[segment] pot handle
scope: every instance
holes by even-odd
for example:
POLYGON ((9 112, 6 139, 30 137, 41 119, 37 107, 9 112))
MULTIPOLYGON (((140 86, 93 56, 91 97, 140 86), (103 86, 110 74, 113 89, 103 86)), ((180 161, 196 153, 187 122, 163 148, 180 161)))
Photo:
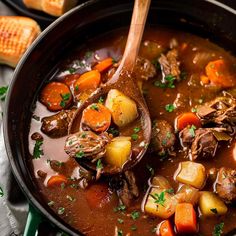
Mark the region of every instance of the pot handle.
POLYGON ((41 215, 36 211, 34 207, 30 204, 29 207, 29 211, 25 228, 23 236, 35 236, 39 226, 42 221, 43 220, 41 215))

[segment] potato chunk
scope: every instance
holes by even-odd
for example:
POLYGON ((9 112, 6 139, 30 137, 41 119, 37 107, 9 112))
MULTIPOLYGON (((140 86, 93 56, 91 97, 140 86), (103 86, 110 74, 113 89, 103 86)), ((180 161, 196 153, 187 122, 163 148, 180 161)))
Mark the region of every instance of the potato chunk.
POLYGON ((144 207, 144 211, 149 214, 155 216, 165 219, 169 218, 170 216, 174 214, 177 203, 177 201, 174 196, 175 195, 170 194, 163 189, 152 187, 147 198, 147 200, 144 207))
POLYGON ((176 180, 184 184, 190 185, 194 187, 199 189, 203 188, 204 185, 206 180, 206 172, 205 168, 202 164, 189 161, 185 161, 187 162, 181 162, 177 171, 176 180))
POLYGON ((199 201, 199 206, 202 214, 205 216, 223 215, 226 214, 227 210, 227 206, 224 203, 217 195, 212 192, 207 191, 203 191, 201 194, 199 201))
POLYGON ((131 138, 129 137, 125 137, 122 136, 112 139, 111 143, 110 143, 106 146, 106 150, 105 157, 104 159, 106 163, 111 165, 114 166, 122 168, 123 164, 128 160, 131 154, 131 138))
POLYGON ((108 94, 106 99, 105 106, 111 111, 112 115, 113 122, 119 127, 123 127, 127 125, 133 121, 138 117, 138 112, 136 103, 131 99, 119 91, 115 89, 111 89, 108 94))

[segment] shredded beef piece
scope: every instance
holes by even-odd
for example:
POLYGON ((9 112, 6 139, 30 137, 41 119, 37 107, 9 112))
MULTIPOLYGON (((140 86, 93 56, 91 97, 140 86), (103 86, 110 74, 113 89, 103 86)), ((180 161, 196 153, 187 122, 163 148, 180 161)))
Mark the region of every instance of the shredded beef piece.
POLYGON ((159 61, 161 68, 163 76, 163 78, 164 78, 169 75, 173 76, 174 77, 178 80, 180 79, 180 73, 181 73, 179 68, 180 62, 177 60, 178 56, 178 52, 175 48, 168 51, 166 55, 162 54, 161 55, 159 59, 159 61))
POLYGON ((43 141, 43 137, 40 133, 36 132, 31 135, 31 139, 35 141, 43 141))
POLYGON ((232 203, 236 201, 236 170, 230 168, 226 168, 222 167, 221 169, 220 167, 215 185, 217 194, 227 203, 232 203))
POLYGON ((73 109, 69 110, 63 110, 56 114, 48 117, 44 117, 42 120, 42 122, 41 131, 47 135, 52 138, 59 138, 64 136, 67 135, 68 131, 68 126, 72 119, 75 113, 76 109, 73 109))
POLYGON ((67 154, 71 157, 83 158, 92 159, 92 161, 95 161, 100 158, 105 154, 105 148, 106 144, 110 141, 108 134, 103 133, 100 135, 98 135, 91 131, 80 131, 76 133, 68 136, 65 142, 65 146, 64 149, 67 154))
POLYGON ((139 190, 136 183, 136 179, 134 173, 131 171, 125 171, 124 173, 114 177, 110 180, 110 187, 118 192, 117 193, 117 194, 123 204, 128 207, 132 204, 133 200, 138 198, 139 194, 139 190))
POLYGON ((155 120, 153 124, 152 132, 151 137, 151 147, 154 152, 158 152, 160 154, 166 154, 166 152, 170 154, 174 150, 174 146, 176 139, 173 128, 167 121, 163 120, 155 120))

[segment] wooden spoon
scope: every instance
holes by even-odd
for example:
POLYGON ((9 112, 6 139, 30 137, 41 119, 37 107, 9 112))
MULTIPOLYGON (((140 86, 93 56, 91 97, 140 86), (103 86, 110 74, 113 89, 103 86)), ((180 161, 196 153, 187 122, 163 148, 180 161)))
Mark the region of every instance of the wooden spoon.
MULTIPOLYGON (((121 62, 115 73, 109 81, 104 85, 98 89, 92 94, 90 98, 85 101, 79 108, 76 114, 73 119, 69 128, 69 133, 75 133, 81 130, 80 122, 83 110, 89 105, 97 101, 102 95, 106 95, 111 89, 116 89, 120 91, 135 101, 137 105, 142 125, 143 135, 145 146, 140 148, 139 153, 133 158, 126 162, 122 168, 107 166, 103 168, 103 174, 115 174, 126 170, 131 168, 137 164, 141 159, 147 150, 147 146, 150 142, 151 130, 151 124, 150 115, 147 106, 143 97, 137 85, 136 78, 132 78, 132 72, 134 68, 138 54, 143 34, 147 16, 151 0, 135 0, 135 3, 129 32, 125 49, 121 62)), ((85 161, 84 164, 90 168, 95 169, 96 165, 88 161, 85 161)), ((79 163, 82 164, 82 161, 79 163)))

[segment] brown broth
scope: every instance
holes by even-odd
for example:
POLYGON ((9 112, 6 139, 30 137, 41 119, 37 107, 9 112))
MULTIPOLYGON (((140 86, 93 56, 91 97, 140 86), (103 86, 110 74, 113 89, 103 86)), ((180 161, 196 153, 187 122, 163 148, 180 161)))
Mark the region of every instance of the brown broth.
MULTIPOLYGON (((56 213, 59 207, 65 207, 65 212, 59 216, 75 228, 90 236, 106 235, 110 236, 115 234, 115 226, 122 230, 124 235, 130 231, 130 235, 153 235, 152 229, 157 226, 161 219, 151 217, 141 213, 140 218, 134 221, 129 214, 134 210, 141 212, 140 208, 150 174, 146 166, 148 164, 154 168, 156 174, 165 176, 170 182, 174 189, 177 190, 178 184, 173 177, 179 163, 186 160, 186 153, 182 151, 178 151, 176 157, 170 157, 162 161, 158 155, 151 154, 147 154, 138 165, 134 168, 141 194, 137 201, 123 214, 122 212, 114 212, 113 210, 118 204, 118 199, 115 193, 111 193, 110 201, 104 207, 96 209, 91 209, 87 203, 84 194, 84 190, 78 189, 68 186, 63 189, 59 185, 49 189, 43 183, 56 172, 51 169, 47 159, 56 160, 66 163, 59 170, 60 173, 64 174, 68 177, 73 176, 73 171, 76 170, 77 164, 75 160, 68 158, 64 151, 64 143, 65 137, 60 139, 52 139, 43 134, 44 142, 42 147, 44 151, 44 156, 39 159, 32 161, 32 175, 34 176, 40 191, 46 202, 54 201, 53 209, 56 213), (37 170, 42 170, 48 174, 45 181, 37 177, 37 170), (130 229, 134 224, 137 228, 134 232, 130 229), (77 199, 71 202, 67 196, 77 199), (124 223, 120 224, 117 219, 123 219, 124 223)), ((161 28, 157 29, 153 28, 148 28, 145 33, 140 51, 140 55, 152 61, 161 50, 167 48, 170 40, 174 37, 180 44, 187 43, 187 48, 180 53, 181 68, 188 73, 186 79, 177 83, 174 89, 164 89, 155 87, 153 84, 156 78, 145 82, 143 89, 145 92, 145 98, 151 114, 151 119, 165 119, 174 126, 174 121, 177 115, 187 111, 202 102, 210 100, 220 94, 220 90, 209 87, 200 86, 199 77, 204 71, 206 63, 211 60, 222 58, 230 65, 236 64, 236 59, 227 52, 207 40, 187 33, 161 28), (171 103, 175 103, 180 105, 174 111, 170 113, 165 110, 165 105, 171 103), (156 48, 148 47, 148 41, 152 41, 160 45, 156 48), (198 57, 203 51, 208 60, 204 60, 198 57)), ((75 60, 80 59, 88 50, 95 51, 96 57, 105 58, 110 56, 120 60, 125 44, 127 30, 122 29, 105 35, 96 39, 90 41, 81 49, 75 49, 61 65, 58 76, 73 64, 75 60)), ((225 216, 208 218, 201 217, 198 219, 199 225, 199 233, 206 235, 212 235, 214 225, 224 221, 224 232, 227 232, 235 227, 236 211, 236 207, 229 207, 229 211, 225 216)), ((225 167, 236 168, 235 157, 236 149, 236 145, 232 143, 230 147, 223 146, 217 151, 217 155, 211 160, 199 161, 208 169, 212 167, 225 167)), ((41 122, 32 119, 29 137, 29 149, 32 153, 33 144, 30 137, 33 132, 40 132, 41 122)), ((37 102, 36 107, 35 114, 41 118, 53 114, 46 109, 43 105, 37 102)), ((212 190, 212 187, 206 187, 205 190, 212 190)), ((88 65, 93 59, 87 59, 88 65)), ((236 72, 236 66, 230 68, 236 72)), ((133 127, 124 133, 130 133, 133 127)), ((105 178, 100 181, 106 181, 105 178)), ((82 68, 79 72, 83 72, 82 68)))

